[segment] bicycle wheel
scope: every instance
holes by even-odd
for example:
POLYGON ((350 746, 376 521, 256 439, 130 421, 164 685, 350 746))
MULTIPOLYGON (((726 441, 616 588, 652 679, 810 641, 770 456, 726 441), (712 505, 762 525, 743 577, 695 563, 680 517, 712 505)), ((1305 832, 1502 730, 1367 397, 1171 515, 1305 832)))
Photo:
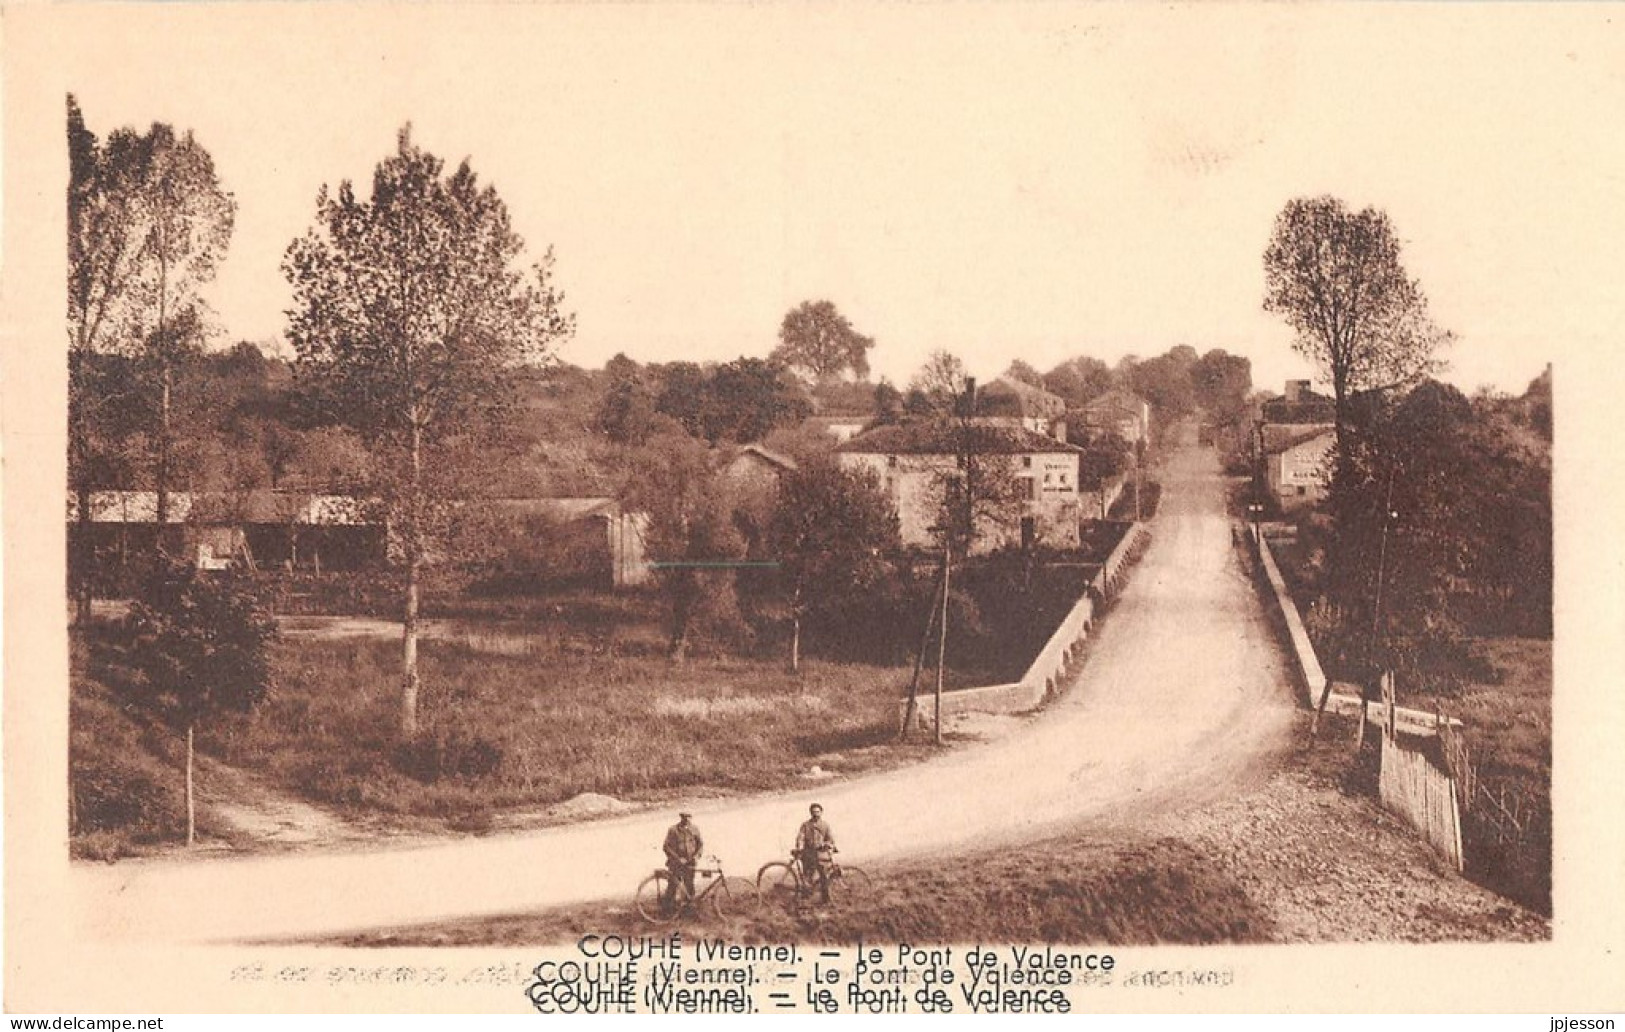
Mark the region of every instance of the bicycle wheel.
POLYGON ((668 872, 658 871, 639 884, 635 898, 635 906, 640 915, 650 922, 663 924, 673 922, 681 909, 681 905, 675 898, 668 902, 667 895, 670 878, 668 872))
POLYGON ((800 881, 794 869, 788 864, 782 862, 768 863, 759 870, 756 880, 756 887, 760 900, 764 903, 784 909, 792 909, 799 899, 801 888, 800 881))
POLYGON ((830 880, 830 891, 832 901, 843 903, 862 902, 871 898, 873 893, 873 881, 869 874, 861 868, 842 865, 839 869, 838 874, 830 880))
POLYGON ((760 906, 760 897, 755 883, 748 878, 730 877, 724 879, 712 893, 712 907, 719 918, 730 916, 741 916, 755 911, 760 906))

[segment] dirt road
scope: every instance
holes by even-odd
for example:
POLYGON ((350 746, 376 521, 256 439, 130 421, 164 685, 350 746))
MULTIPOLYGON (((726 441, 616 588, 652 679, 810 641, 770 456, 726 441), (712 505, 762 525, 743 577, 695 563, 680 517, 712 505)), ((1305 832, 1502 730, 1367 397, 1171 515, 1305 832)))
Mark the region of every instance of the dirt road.
MULTIPOLYGON (((1107 836, 1173 810, 1225 799, 1264 776, 1291 723, 1292 688, 1260 604, 1233 554, 1217 464, 1211 450, 1185 449, 1170 458, 1153 544, 1096 637, 1074 686, 1040 718, 1007 737, 918 766, 800 792, 692 806, 709 851, 720 855, 731 873, 747 874, 785 852, 810 800, 822 801, 847 861, 871 866, 890 858, 1022 842, 1064 826, 1083 826, 1107 836)), ((644 814, 544 831, 366 852, 182 862, 148 861, 75 869, 73 887, 80 925, 110 937, 205 942, 311 935, 628 896, 640 878, 659 863, 659 844, 673 814, 644 814)))

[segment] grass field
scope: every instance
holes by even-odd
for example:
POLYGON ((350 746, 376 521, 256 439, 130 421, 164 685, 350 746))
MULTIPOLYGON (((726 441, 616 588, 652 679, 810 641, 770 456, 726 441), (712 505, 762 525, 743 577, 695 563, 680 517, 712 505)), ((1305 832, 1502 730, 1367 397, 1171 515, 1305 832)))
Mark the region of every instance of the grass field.
POLYGON ((500 655, 461 643, 427 642, 422 649, 421 739, 409 748, 397 745, 399 648, 394 642, 301 642, 284 646, 278 659, 279 691, 259 714, 217 723, 201 737, 208 752, 310 799, 373 813, 420 815, 473 822, 490 809, 547 806, 583 792, 633 797, 696 785, 741 791, 779 786, 797 778, 815 763, 833 772, 865 768, 900 747, 890 743, 908 670, 812 662, 793 676, 778 662, 708 658, 673 667, 660 659, 541 651, 500 655))

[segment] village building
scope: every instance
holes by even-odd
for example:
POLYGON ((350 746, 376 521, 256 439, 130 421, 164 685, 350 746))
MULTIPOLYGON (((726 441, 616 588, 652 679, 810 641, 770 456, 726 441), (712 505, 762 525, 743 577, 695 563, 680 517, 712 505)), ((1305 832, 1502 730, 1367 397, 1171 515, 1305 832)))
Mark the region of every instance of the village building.
POLYGON ((88 523, 80 524, 76 494, 68 495, 67 522, 71 554, 77 554, 79 533, 89 533, 95 569, 105 571, 125 567, 134 556, 157 554, 161 545, 173 554, 189 556, 200 569, 304 567, 333 570, 369 568, 385 561, 387 545, 384 521, 361 500, 349 496, 258 489, 235 492, 169 492, 164 527, 158 525, 157 492, 113 490, 91 492, 88 523))
POLYGON ((1265 400, 1260 405, 1260 422, 1267 424, 1319 425, 1331 426, 1335 420, 1335 402, 1332 398, 1313 391, 1309 380, 1287 380, 1282 396, 1265 400))
POLYGON ((1143 399, 1127 391, 1113 389, 1086 403, 1081 409, 1067 415, 1068 420, 1078 420, 1093 433, 1114 433, 1126 443, 1137 448, 1142 444, 1149 446, 1151 431, 1151 412, 1149 404, 1143 399))
POLYGON ((1283 511, 1290 512, 1311 506, 1325 497, 1330 477, 1330 466, 1335 437, 1333 427, 1314 425, 1268 424, 1259 428, 1264 482, 1269 495, 1277 501, 1283 511))
POLYGON ((934 531, 941 519, 944 484, 959 471, 961 453, 973 454, 991 463, 997 476, 1009 478, 1015 485, 1009 520, 980 522, 971 551, 986 552, 1005 546, 1042 544, 1070 548, 1079 545, 1078 521, 1082 513, 1079 479, 1079 447, 1022 428, 948 421, 915 421, 875 427, 835 449, 843 468, 870 471, 894 504, 903 545, 928 547, 937 541, 934 531))
POLYGON ((1254 437, 1254 452, 1263 489, 1287 513, 1311 506, 1325 497, 1330 478, 1330 454, 1335 442, 1335 404, 1332 398, 1313 392, 1309 380, 1287 380, 1283 395, 1261 402, 1254 437))
POLYGON ((794 459, 758 444, 753 443, 740 446, 718 466, 718 474, 730 483, 752 487, 776 487, 779 480, 785 473, 796 470, 798 466, 794 459))

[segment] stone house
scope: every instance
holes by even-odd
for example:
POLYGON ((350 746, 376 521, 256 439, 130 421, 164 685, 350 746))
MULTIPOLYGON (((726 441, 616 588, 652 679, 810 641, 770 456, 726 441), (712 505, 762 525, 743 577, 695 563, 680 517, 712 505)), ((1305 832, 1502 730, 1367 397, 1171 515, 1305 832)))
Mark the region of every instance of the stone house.
POLYGON ((988 461, 994 474, 1014 486, 1007 519, 980 521, 972 552, 987 552, 1003 546, 1038 544, 1075 548, 1079 542, 1078 520, 1082 514, 1079 480, 1079 447, 1018 427, 933 420, 878 426, 837 447, 836 453, 843 468, 871 471, 894 505, 905 546, 932 546, 936 540, 933 531, 941 519, 944 485, 961 467, 961 454, 972 454, 988 461))
POLYGON ((1325 498, 1330 478, 1331 455, 1335 441, 1335 431, 1331 427, 1315 425, 1267 424, 1260 428, 1260 444, 1264 481, 1270 495, 1287 513, 1310 506, 1325 498))

